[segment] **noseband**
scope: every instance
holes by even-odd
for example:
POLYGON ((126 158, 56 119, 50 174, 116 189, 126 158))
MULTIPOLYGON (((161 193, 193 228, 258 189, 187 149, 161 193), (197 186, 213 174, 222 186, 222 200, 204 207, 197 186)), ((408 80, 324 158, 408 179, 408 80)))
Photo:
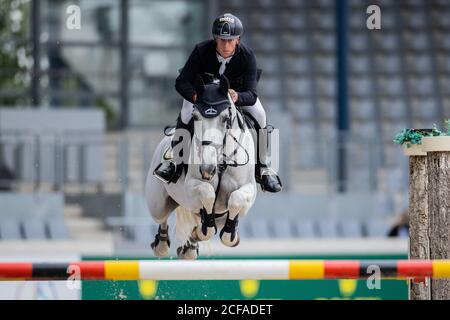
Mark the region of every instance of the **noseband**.
POLYGON ((198 142, 203 146, 212 146, 218 150, 221 148, 224 151, 226 142, 227 137, 230 136, 237 144, 237 146, 231 154, 227 156, 223 151, 222 153, 223 159, 223 163, 218 164, 219 172, 223 171, 229 166, 233 167, 244 166, 249 163, 250 158, 248 152, 242 145, 240 141, 230 132, 237 118, 240 127, 243 133, 245 129, 238 115, 238 111, 236 108, 236 115, 232 120, 232 104, 227 108, 228 110, 229 116, 227 120, 226 130, 223 139, 222 144, 216 143, 212 141, 206 140, 200 140, 194 132, 194 136, 197 142, 198 142), (230 158, 235 156, 240 148, 242 148, 246 154, 247 158, 245 162, 240 164, 235 160, 230 158), (226 162, 230 160, 232 162, 226 162))

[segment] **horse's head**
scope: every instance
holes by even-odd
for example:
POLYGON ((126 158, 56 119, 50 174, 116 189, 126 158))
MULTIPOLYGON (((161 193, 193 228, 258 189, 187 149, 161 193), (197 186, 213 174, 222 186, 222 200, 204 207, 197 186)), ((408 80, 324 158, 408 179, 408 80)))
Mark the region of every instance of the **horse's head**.
POLYGON ((194 105, 193 115, 194 123, 194 133, 199 150, 199 154, 201 158, 200 171, 203 179, 207 180, 211 180, 216 172, 224 143, 227 128, 229 128, 232 115, 235 111, 234 106, 228 94, 229 86, 228 78, 222 76, 219 81, 204 85, 200 78, 196 79, 195 88, 198 97, 194 105))

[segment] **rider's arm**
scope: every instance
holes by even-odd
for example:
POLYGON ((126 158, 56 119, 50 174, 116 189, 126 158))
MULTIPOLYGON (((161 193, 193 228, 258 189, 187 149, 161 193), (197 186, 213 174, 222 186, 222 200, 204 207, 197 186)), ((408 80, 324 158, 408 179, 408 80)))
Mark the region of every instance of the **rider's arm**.
POLYGON ((257 99, 257 92, 256 88, 257 84, 257 71, 255 55, 252 52, 248 57, 245 70, 243 76, 243 83, 242 87, 238 93, 238 99, 236 103, 237 106, 251 106, 255 104, 257 99))
POLYGON ((196 93, 192 84, 194 81, 199 69, 199 60, 200 62, 199 54, 197 46, 196 46, 189 57, 181 72, 177 78, 175 83, 175 87, 178 93, 185 99, 194 104, 194 97, 196 93))

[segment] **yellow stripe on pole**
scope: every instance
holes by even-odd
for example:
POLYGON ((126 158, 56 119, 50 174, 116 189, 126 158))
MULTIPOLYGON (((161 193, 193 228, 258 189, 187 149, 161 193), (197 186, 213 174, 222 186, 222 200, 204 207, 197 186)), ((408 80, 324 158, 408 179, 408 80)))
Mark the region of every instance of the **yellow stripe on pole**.
POLYGON ((112 280, 140 280, 139 273, 139 261, 105 261, 105 279, 112 280))
POLYGON ((433 274, 433 278, 449 278, 450 276, 450 260, 435 260, 432 262, 433 274))
POLYGON ((290 260, 289 263, 289 279, 324 279, 324 261, 312 260, 300 261, 290 260))

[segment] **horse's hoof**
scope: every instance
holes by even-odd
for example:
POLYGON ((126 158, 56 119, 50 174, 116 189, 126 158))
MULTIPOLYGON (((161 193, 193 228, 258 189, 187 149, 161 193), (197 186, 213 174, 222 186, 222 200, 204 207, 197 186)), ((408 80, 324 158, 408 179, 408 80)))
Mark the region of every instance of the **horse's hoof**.
POLYGON ((230 247, 235 247, 239 245, 240 239, 237 229, 238 225, 238 219, 237 215, 233 221, 229 217, 229 213, 228 213, 226 222, 220 233, 220 238, 222 243, 227 246, 230 247))
POLYGON ((153 250, 155 257, 161 258, 164 257, 168 256, 169 252, 170 244, 168 241, 159 241, 155 240, 155 241, 151 243, 151 247, 153 250))
POLYGON ((238 246, 240 242, 240 238, 238 233, 236 230, 235 235, 235 236, 233 240, 231 240, 231 237, 232 233, 225 232, 221 232, 220 239, 222 243, 226 246, 230 247, 234 247, 238 246))
POLYGON ((197 259, 198 256, 199 246, 197 243, 193 244, 191 244, 188 240, 187 243, 184 245, 177 248, 177 255, 179 259, 188 260, 193 260, 197 259))
POLYGON ((193 231, 193 238, 198 241, 206 241, 210 239, 216 234, 217 230, 215 226, 213 227, 208 227, 207 226, 206 231, 207 229, 206 236, 202 231, 200 227, 196 226, 193 231))
POLYGON ((161 257, 165 257, 169 254, 170 242, 169 236, 168 233, 168 226, 166 229, 162 229, 159 225, 158 232, 155 236, 155 240, 151 243, 151 247, 153 250, 155 256, 161 258, 161 257))

